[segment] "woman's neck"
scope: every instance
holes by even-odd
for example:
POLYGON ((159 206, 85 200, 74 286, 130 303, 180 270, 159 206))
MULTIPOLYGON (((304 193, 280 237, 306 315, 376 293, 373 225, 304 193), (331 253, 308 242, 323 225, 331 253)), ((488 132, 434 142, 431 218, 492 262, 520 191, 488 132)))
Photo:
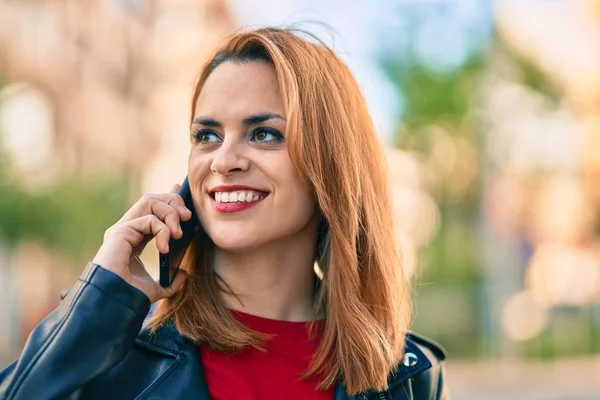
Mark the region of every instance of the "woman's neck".
POLYGON ((214 267, 215 271, 235 295, 223 292, 223 296, 226 306, 231 309, 266 318, 293 321, 307 321, 312 318, 314 306, 315 276, 313 269, 315 246, 315 235, 300 235, 303 237, 293 237, 247 252, 233 253, 216 248, 214 267))

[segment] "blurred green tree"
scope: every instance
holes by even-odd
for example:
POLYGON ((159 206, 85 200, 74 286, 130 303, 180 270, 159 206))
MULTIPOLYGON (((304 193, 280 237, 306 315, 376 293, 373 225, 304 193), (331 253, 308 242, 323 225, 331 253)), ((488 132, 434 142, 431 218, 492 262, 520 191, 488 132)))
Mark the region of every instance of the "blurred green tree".
POLYGON ((120 218, 129 205, 130 184, 128 177, 67 177, 46 188, 35 191, 28 190, 15 179, 11 177, 9 165, 5 157, 0 153, 0 239, 11 248, 23 240, 32 240, 59 252, 77 262, 82 262, 89 258, 94 250, 98 248, 102 241, 104 231, 120 218))
MULTIPOLYGON (((480 205, 478 181, 474 179, 471 185, 458 199, 448 191, 452 183, 437 185, 433 190, 441 215, 440 232, 424 250, 416 283, 418 295, 416 301, 415 329, 438 339, 454 354, 465 356, 478 354, 480 350, 481 331, 478 323, 480 287, 482 277, 476 236, 480 205), (463 308, 455 313, 457 317, 462 315, 460 323, 439 322, 440 316, 453 317, 443 307, 449 304, 463 308)), ((440 127, 454 140, 461 138, 477 148, 477 121, 474 117, 477 88, 485 66, 484 53, 475 53, 460 67, 442 74, 436 73, 416 60, 393 59, 384 60, 382 64, 404 100, 404 108, 400 127, 395 137, 395 145, 403 149, 420 155, 426 162, 432 155, 436 142, 435 131, 430 127, 440 127)))

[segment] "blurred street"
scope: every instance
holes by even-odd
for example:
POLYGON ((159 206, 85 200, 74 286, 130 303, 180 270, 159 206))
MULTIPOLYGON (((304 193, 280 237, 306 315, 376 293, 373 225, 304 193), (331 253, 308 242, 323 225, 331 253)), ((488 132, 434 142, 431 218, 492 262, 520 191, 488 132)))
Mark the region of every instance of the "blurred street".
POLYGON ((594 400, 600 399, 600 357, 591 359, 583 359, 563 360, 551 363, 530 363, 505 361, 499 362, 449 362, 447 371, 449 383, 453 399, 468 400, 594 400))

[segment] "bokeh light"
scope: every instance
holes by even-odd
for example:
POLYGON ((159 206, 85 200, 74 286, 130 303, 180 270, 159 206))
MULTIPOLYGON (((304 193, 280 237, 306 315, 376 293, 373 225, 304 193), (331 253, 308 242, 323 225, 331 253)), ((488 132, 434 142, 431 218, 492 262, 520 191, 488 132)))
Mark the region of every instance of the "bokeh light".
POLYGON ((545 327, 548 321, 547 309, 537 301, 536 297, 529 291, 515 292, 505 303, 502 313, 502 326, 505 333, 510 339, 517 341, 523 341, 531 339, 539 335, 545 327))

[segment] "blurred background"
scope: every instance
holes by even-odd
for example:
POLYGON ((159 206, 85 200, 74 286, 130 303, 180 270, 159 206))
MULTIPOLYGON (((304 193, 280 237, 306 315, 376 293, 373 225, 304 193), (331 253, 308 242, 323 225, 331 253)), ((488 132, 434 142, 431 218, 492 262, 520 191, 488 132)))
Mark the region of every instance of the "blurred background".
MULTIPOLYGON (((200 65, 217 40, 242 26, 287 26, 304 21, 301 27, 317 34, 348 62, 362 86, 383 141, 387 143, 401 245, 416 288, 414 330, 437 340, 449 351, 448 380, 455 399, 600 399, 600 203, 600 0, 385 0, 376 2, 237 0, 0 0, 0 354, 0 367, 17 356, 31 328, 58 304, 59 293, 72 284, 101 243, 104 230, 115 222, 135 199, 145 192, 163 192, 184 177, 187 166, 189 102, 200 65)), ((148 249, 142 258, 156 275, 155 250, 148 249)))

